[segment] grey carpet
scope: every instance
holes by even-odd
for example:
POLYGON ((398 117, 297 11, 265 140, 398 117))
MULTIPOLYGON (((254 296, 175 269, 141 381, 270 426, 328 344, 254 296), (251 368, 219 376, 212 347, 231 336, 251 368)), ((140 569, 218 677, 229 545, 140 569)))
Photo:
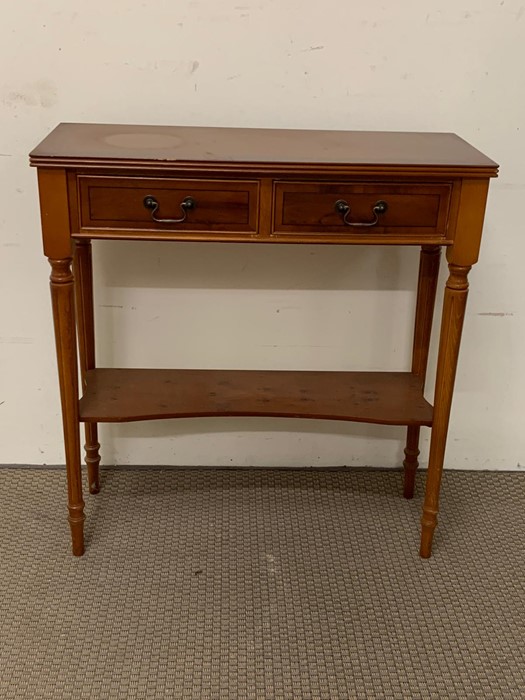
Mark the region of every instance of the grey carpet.
POLYGON ((198 699, 247 698, 432 700, 436 699, 525 698, 525 473, 445 473, 441 516, 432 560, 423 561, 417 556, 423 473, 414 502, 401 499, 401 473, 382 471, 177 470, 105 471, 101 494, 87 497, 87 552, 81 560, 70 556, 64 503, 65 477, 60 470, 0 470, 0 697, 4 700, 82 698, 198 699))

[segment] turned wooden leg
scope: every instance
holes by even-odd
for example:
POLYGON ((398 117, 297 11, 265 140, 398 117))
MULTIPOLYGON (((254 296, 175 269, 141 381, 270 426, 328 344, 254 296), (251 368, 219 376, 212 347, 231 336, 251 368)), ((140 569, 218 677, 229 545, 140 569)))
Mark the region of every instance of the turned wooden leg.
POLYGON ((85 423, 85 434, 86 438, 85 449, 85 461, 87 466, 89 490, 90 494, 97 494, 100 490, 99 467, 101 458, 99 453, 100 445, 98 441, 98 432, 96 423, 85 423))
MULTIPOLYGON (((83 389, 85 389, 87 371, 95 368, 95 350, 93 288, 91 240, 81 240, 76 242, 74 262, 75 270, 75 292, 77 307, 77 322, 79 345, 80 365, 83 389)), ((100 489, 99 468, 100 460, 97 423, 85 423, 85 450, 86 454, 85 461, 87 466, 89 490, 91 494, 97 494, 100 489)))
POLYGON ((421 557, 428 558, 431 554, 433 534, 437 523, 437 518, 441 480, 452 398, 468 291, 468 282, 467 275, 472 267, 449 263, 450 274, 446 284, 441 327, 434 405, 433 421, 423 514, 421 521, 422 527, 420 553, 421 557))
POLYGON ((420 426, 409 426, 407 430, 407 442, 404 450, 405 458, 403 462, 404 474, 404 483, 403 496, 407 499, 412 499, 414 495, 416 471, 419 465, 418 458, 420 452, 419 448, 420 426))
POLYGON ((82 480, 81 473, 78 404, 78 376, 76 346, 74 293, 73 276, 71 270, 71 258, 57 259, 49 259, 51 270, 50 283, 52 299, 63 422, 67 476, 69 521, 71 530, 73 555, 80 556, 84 553, 83 527, 84 521, 84 502, 82 496, 82 480))
MULTIPOLYGON (((423 246, 421 250, 418 284, 412 362, 412 372, 420 377, 422 390, 424 388, 428 359, 432 325, 440 263, 441 246, 423 246)), ((405 498, 409 499, 413 498, 416 472, 418 466, 420 426, 408 426, 407 433, 407 441, 405 449, 404 472, 404 487, 403 494, 405 498)))

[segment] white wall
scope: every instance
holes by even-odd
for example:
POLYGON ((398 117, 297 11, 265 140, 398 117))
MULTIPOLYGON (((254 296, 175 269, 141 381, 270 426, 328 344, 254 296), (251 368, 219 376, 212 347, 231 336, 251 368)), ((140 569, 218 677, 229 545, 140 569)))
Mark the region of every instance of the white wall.
MULTIPOLYGON (((63 456, 46 261, 41 251, 35 171, 27 166, 27 152, 60 121, 76 121, 312 128, 456 131, 501 164, 501 176, 492 185, 480 262, 471 274, 471 290, 447 455, 447 467, 508 469, 525 465, 523 397, 525 393, 523 365, 525 297, 523 203, 525 192, 524 0, 443 0, 439 3, 270 0, 137 1, 3 0, 0 33, 0 285, 0 463, 62 463, 63 456)), ((418 250, 292 247, 105 242, 93 245, 98 289, 96 299, 99 360, 103 365, 144 366, 333 369, 405 369, 409 362, 418 250)), ((229 465, 399 465, 404 429, 318 421, 196 419, 132 424, 102 428, 104 463, 229 465)))

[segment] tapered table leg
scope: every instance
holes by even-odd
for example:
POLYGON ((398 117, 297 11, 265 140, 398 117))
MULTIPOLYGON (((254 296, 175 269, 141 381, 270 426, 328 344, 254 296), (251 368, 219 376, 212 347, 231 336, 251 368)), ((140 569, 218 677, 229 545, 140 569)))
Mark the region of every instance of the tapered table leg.
MULTIPOLYGON (((420 377, 422 390, 424 387, 427 366, 436 293, 439 270, 441 250, 441 246, 423 246, 421 250, 417 296, 412 363, 412 372, 420 377)), ((409 426, 407 430, 407 441, 405 449, 404 472, 404 487, 403 494, 405 498, 409 499, 413 498, 416 472, 418 466, 420 426, 409 426)))
POLYGON ((49 259, 52 269, 50 279, 61 399, 67 472, 69 523, 71 529, 73 554, 80 557, 84 552, 84 539, 83 534, 84 518, 84 502, 82 496, 82 480, 81 476, 78 401, 78 384, 75 323, 74 284, 71 269, 71 258, 57 259, 49 259))
MULTIPOLYGON (((75 292, 77 307, 77 320, 81 375, 84 390, 86 385, 86 371, 95 368, 95 346, 92 261, 91 240, 81 240, 76 242, 74 262, 75 272, 75 292)), ((100 489, 99 468, 100 460, 97 423, 85 423, 85 461, 87 466, 89 491, 93 494, 98 493, 100 489)))
POLYGON ((438 504, 451 405, 463 324, 468 292, 468 281, 467 276, 471 267, 449 263, 450 274, 445 289, 434 402, 434 412, 424 505, 423 509, 420 553, 421 557, 428 558, 431 554, 433 535, 437 522, 438 504))

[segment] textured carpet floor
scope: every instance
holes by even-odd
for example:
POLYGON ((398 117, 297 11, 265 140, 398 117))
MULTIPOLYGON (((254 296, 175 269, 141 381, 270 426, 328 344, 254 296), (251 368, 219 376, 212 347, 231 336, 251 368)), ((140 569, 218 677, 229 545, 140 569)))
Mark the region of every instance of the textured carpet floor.
POLYGON ((100 495, 87 497, 87 552, 81 560, 70 556, 64 503, 65 475, 59 470, 0 470, 0 695, 1 699, 215 699, 436 699, 525 698, 525 473, 445 473, 441 516, 432 560, 422 562, 417 555, 423 473, 414 502, 401 499, 401 473, 381 471, 175 470, 105 471, 100 495))

